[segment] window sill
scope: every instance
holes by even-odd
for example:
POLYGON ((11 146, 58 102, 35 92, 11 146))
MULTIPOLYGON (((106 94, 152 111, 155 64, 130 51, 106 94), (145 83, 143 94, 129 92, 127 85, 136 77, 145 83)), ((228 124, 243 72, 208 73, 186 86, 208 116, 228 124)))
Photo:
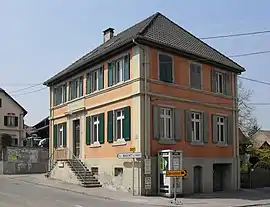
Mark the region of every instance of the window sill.
POLYGON ((176 141, 172 139, 165 139, 163 138, 159 140, 158 141, 159 144, 170 145, 176 144, 176 141))
POLYGON ((127 144, 127 142, 123 139, 119 139, 113 143, 112 146, 122 146, 127 144))
POLYGON ((225 143, 218 142, 216 145, 216 146, 221 147, 225 147, 229 146, 225 143))
POLYGON ((101 144, 99 142, 95 142, 88 147, 93 148, 97 148, 101 147, 101 144))
POLYGON ((201 146, 205 144, 201 141, 193 141, 189 144, 194 145, 201 146))

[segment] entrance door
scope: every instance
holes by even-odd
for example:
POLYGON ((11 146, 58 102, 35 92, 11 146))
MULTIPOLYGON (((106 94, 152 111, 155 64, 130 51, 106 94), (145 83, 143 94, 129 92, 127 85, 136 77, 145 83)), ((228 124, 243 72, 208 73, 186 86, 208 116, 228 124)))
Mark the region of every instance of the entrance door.
POLYGON ((195 166, 194 169, 193 176, 194 176, 193 180, 194 184, 193 182, 194 193, 202 193, 202 167, 200 166, 195 166))
POLYGON ((222 164, 215 164, 213 167, 213 191, 223 191, 224 189, 224 177, 223 168, 224 168, 222 164))
POLYGON ((81 156, 80 155, 80 120, 74 120, 73 123, 73 154, 77 157, 81 156))

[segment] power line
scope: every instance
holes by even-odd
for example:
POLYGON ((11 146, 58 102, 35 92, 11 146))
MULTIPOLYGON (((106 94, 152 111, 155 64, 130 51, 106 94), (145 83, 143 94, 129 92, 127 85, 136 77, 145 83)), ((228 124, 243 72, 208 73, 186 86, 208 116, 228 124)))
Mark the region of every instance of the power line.
POLYGON ((265 30, 263 31, 259 31, 251 32, 243 33, 231 34, 225 35, 213 36, 198 38, 204 40, 215 39, 230 38, 232 37, 247 36, 262 34, 270 33, 270 30, 265 30))
POLYGON ((32 86, 38 83, 1 83, 1 86, 32 86))
POLYGON ((265 54, 270 53, 270 50, 266 50, 268 51, 261 51, 255 52, 241 54, 228 56, 231 58, 240 57, 249 56, 261 54, 265 54))
POLYGON ((47 87, 43 88, 36 90, 28 92, 17 94, 12 96, 15 96, 13 97, 24 95, 35 93, 40 91, 43 90, 47 89, 47 87))
POLYGON ((267 82, 254 79, 244 77, 240 76, 239 77, 239 78, 250 81, 262 84, 269 85, 270 85, 270 82, 267 82))
POLYGON ((9 93, 14 93, 25 90, 38 86, 43 84, 42 83, 38 83, 38 84, 31 85, 31 86, 20 89, 12 91, 9 93))

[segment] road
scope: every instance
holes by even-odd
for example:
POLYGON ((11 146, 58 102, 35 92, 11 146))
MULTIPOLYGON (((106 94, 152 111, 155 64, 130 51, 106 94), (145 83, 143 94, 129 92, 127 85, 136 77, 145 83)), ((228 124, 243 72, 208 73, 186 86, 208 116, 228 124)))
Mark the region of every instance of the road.
POLYGON ((0 207, 47 207, 101 207, 108 206, 113 207, 126 206, 133 207, 144 206, 148 205, 142 205, 130 203, 126 203, 118 201, 112 200, 108 200, 79 194, 47 187, 39 186, 11 179, 4 177, 0 177, 0 207))

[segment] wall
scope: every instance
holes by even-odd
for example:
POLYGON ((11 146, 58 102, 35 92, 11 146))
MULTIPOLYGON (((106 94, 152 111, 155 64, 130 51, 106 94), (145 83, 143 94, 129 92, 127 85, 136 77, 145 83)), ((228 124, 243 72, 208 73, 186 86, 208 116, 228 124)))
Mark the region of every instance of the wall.
POLYGON ((43 173, 47 172, 48 164, 48 150, 41 148, 37 148, 15 147, 8 147, 3 153, 4 158, 3 161, 3 174, 18 174, 39 173, 43 173))

